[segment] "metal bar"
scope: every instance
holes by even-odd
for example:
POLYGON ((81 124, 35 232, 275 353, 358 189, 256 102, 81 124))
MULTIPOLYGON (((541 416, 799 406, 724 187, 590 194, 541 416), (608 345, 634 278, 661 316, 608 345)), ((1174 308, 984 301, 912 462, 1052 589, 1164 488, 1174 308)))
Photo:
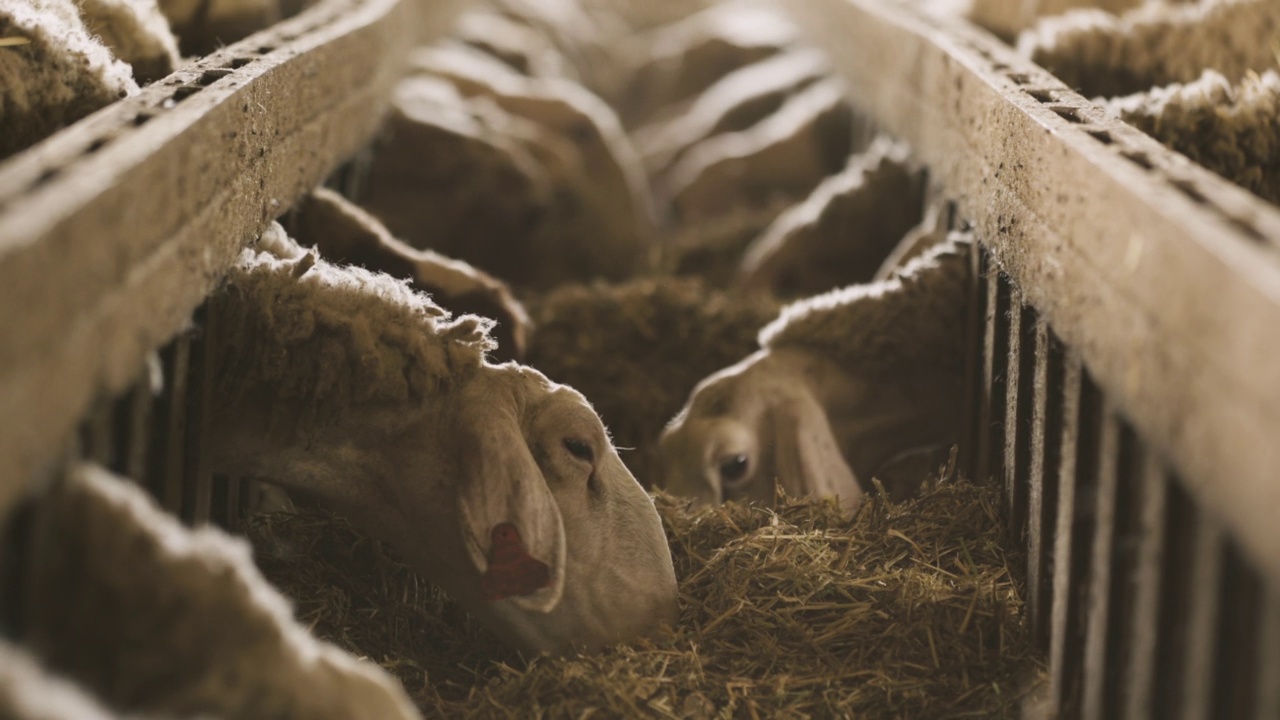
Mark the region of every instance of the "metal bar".
POLYGON ((104 398, 100 398, 95 402, 86 419, 82 429, 83 446, 81 451, 84 458, 108 467, 114 460, 114 433, 111 403, 104 398))
POLYGON ((965 439, 959 450, 958 464, 971 480, 976 480, 981 477, 979 464, 982 453, 984 418, 989 416, 989 412, 983 412, 987 396, 986 391, 985 342, 987 323, 989 256, 979 243, 975 243, 971 257, 972 280, 970 289, 965 367, 966 371, 966 400, 965 439))
POLYGON ((1009 421, 1006 416, 1007 398, 1010 391, 1009 345, 1012 332, 1014 287, 1008 275, 998 271, 995 280, 995 302, 992 314, 994 332, 991 349, 990 403, 991 407, 989 423, 986 429, 988 436, 989 477, 997 483, 1005 484, 1006 472, 1004 461, 1004 439, 1009 421))
POLYGON ((164 416, 166 424, 162 435, 164 452, 158 497, 161 506, 175 515, 181 515, 183 510, 184 485, 186 462, 186 429, 188 418, 186 410, 190 369, 191 337, 185 332, 174 341, 171 364, 168 369, 168 387, 166 409, 164 416))
POLYGON ((151 374, 149 369, 143 372, 130 393, 125 404, 127 411, 126 417, 128 441, 125 447, 122 462, 122 470, 125 475, 143 486, 148 486, 148 450, 151 440, 150 428, 152 406, 155 398, 151 384, 151 374))
POLYGON ((1064 364, 1063 393, 1063 420, 1060 463, 1057 468, 1046 468, 1047 472, 1059 474, 1058 512, 1055 520, 1054 543, 1054 568, 1049 657, 1050 690, 1053 708, 1063 708, 1068 693, 1067 688, 1070 681, 1067 655, 1070 602, 1074 519, 1076 494, 1076 453, 1083 373, 1078 356, 1067 354, 1064 364))
POLYGON ((1130 655, 1125 659, 1123 717, 1132 720, 1140 720, 1152 717, 1153 707, 1152 694, 1156 671, 1157 643, 1159 632, 1160 593, 1166 530, 1166 490, 1169 480, 1159 457, 1148 449, 1143 455, 1138 473, 1139 491, 1139 539, 1133 571, 1134 598, 1133 603, 1133 621, 1130 627, 1130 655))
POLYGON ((1248 718, 1253 715, 1260 675, 1259 631, 1262 618, 1263 585, 1258 573, 1246 563, 1235 543, 1227 538, 1222 559, 1222 580, 1220 584, 1213 682, 1212 716, 1216 718, 1248 718))
POLYGON ((1088 598, 1083 665, 1083 696, 1081 716, 1089 720, 1104 718, 1104 689, 1106 674, 1109 669, 1107 640, 1112 576, 1111 554, 1115 536, 1120 420, 1113 412, 1105 412, 1099 436, 1096 496, 1093 510, 1095 527, 1092 546, 1091 571, 1088 581, 1088 598))
MULTIPOLYGON (((190 484, 189 492, 190 496, 189 519, 195 525, 208 524, 211 518, 213 489, 211 472, 207 464, 205 451, 213 391, 212 367, 217 339, 216 313, 208 312, 209 306, 207 302, 195 315, 195 321, 202 329, 192 353, 192 365, 188 382, 187 425, 184 441, 186 462, 184 472, 185 482, 190 484)), ((210 303, 217 301, 211 298, 210 303)))
POLYGON ((1022 530, 1019 504, 1017 499, 1018 475, 1019 468, 1017 464, 1017 445, 1025 439, 1019 431, 1017 420, 1019 402, 1025 403, 1026 395, 1020 395, 1020 379, 1022 350, 1021 341, 1023 334, 1022 319, 1022 297, 1017 287, 1010 284, 1008 306, 1004 361, 1006 371, 1005 394, 1001 415, 1004 420, 1000 434, 1001 465, 1003 469, 1003 487, 1007 536, 1006 541, 1013 545, 1020 545, 1022 530))
POLYGON ((1159 618, 1155 656, 1154 699, 1153 717, 1170 718, 1180 715, 1184 682, 1185 660, 1188 652, 1188 628, 1190 620, 1190 598, 1193 592, 1191 567, 1194 559, 1194 545, 1198 515, 1192 499, 1179 481, 1171 477, 1166 489, 1165 544, 1162 554, 1159 618))
POLYGON ((1201 513, 1192 531, 1194 535, 1190 567, 1186 570, 1191 578, 1186 651, 1183 661, 1180 716, 1184 720, 1211 720, 1214 716, 1212 708, 1216 641, 1223 569, 1224 539, 1222 528, 1211 516, 1201 513))
POLYGON ((984 329, 981 357, 983 365, 978 426, 977 431, 978 441, 974 482, 986 483, 993 475, 992 463, 994 433, 992 431, 996 409, 996 387, 999 382, 997 364, 1003 360, 997 358, 997 341, 999 321, 999 272, 988 256, 985 276, 984 329))
MULTIPOLYGON (((1096 501, 1099 461, 1099 434, 1103 416, 1103 403, 1100 391, 1086 372, 1081 368, 1077 409, 1072 426, 1063 432, 1072 434, 1072 450, 1073 498, 1070 506, 1071 514, 1064 517, 1060 508, 1059 519, 1068 523, 1070 548, 1065 561, 1067 575, 1061 591, 1065 605, 1064 650, 1062 656, 1060 707, 1065 715, 1074 716, 1080 712, 1083 688, 1084 652, 1091 572, 1093 540, 1096 528, 1096 501)), ((1064 459, 1067 443, 1064 438, 1064 459)))
POLYGON ((1010 321, 1007 362, 1008 376, 1005 412, 1004 453, 1005 485, 1008 525, 1008 540, 1011 545, 1022 546, 1026 540, 1028 518, 1029 486, 1040 479, 1029 474, 1029 462, 1032 444, 1032 406, 1034 390, 1034 348, 1037 314, 1031 307, 1023 304, 1021 293, 1014 287, 1010 302, 1010 321))
POLYGON ((1263 581, 1261 608, 1257 630, 1258 640, 1258 676, 1254 720, 1275 720, 1280 717, 1280 580, 1272 579, 1263 581))
POLYGON ((1121 420, 1115 457, 1116 487, 1114 497, 1114 518, 1112 540, 1106 560, 1110 565, 1105 642, 1106 671, 1103 678, 1102 712, 1107 717, 1120 717, 1126 697, 1126 669, 1134 651, 1134 632, 1137 588, 1134 582, 1138 560, 1138 551, 1142 537, 1143 447, 1132 426, 1121 420))
POLYGON ((1034 359, 1030 454, 1028 459, 1029 491, 1028 532, 1027 603, 1032 636, 1037 644, 1048 648, 1052 591, 1053 539, 1058 507, 1058 493, 1063 427, 1063 348, 1056 341, 1043 318, 1037 318, 1034 329, 1034 359))

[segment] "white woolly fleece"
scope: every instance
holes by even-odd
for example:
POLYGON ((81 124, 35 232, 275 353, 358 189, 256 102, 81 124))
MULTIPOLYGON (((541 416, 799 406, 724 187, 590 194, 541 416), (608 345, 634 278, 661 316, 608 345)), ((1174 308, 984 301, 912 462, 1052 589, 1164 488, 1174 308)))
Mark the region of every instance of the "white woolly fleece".
POLYGON ((277 399, 297 399, 334 411, 362 402, 424 401, 478 369, 493 343, 488 334, 494 321, 467 314, 454 319, 427 296, 410 289, 408 282, 357 267, 333 265, 304 251, 275 224, 256 248, 247 248, 229 274, 215 304, 222 340, 219 360, 225 397, 236 397, 257 383, 269 385, 277 399))
POLYGON ((402 688, 379 668, 315 639, 293 619, 289 603, 264 579, 253 563, 248 543, 211 526, 191 530, 159 509, 142 488, 91 464, 71 467, 40 501, 40 522, 33 545, 42 549, 40 564, 26 578, 25 637, 37 655, 114 710, 161 714, 174 717, 277 718, 281 720, 334 720, 356 718, 419 719, 402 688))
POLYGON ((156 0, 78 0, 82 18, 87 29, 107 46, 117 58, 132 65, 134 78, 140 82, 150 82, 170 74, 180 62, 177 43, 167 20, 161 12, 156 0))
POLYGON ((1272 69, 1261 75, 1250 73, 1234 87, 1222 74, 1208 70, 1194 82, 1168 86, 1109 101, 1108 112, 1135 126, 1211 170, 1274 203, 1280 203, 1280 75, 1272 69))
POLYGON ((85 28, 74 0, 0 0, 0 38, 26 38, 30 43, 0 47, 0 150, 0 159, 26 148, 66 126, 122 97, 137 93, 139 89, 127 64, 114 58, 109 50, 85 28))
POLYGON ((1280 38, 1280 3, 1273 0, 1207 0, 1183 4, 1148 3, 1118 17, 1096 9, 1077 10, 1043 20, 1020 36, 1018 46, 1021 53, 1057 75, 1062 81, 1086 95, 1111 97, 1142 91, 1154 86, 1195 81, 1205 69, 1215 69, 1232 82, 1238 82, 1249 71, 1261 72, 1278 64, 1274 49, 1280 38))
POLYGON ((793 347, 814 351, 848 369, 874 375, 924 367, 954 369, 963 368, 965 327, 970 279, 969 253, 972 245, 967 236, 953 233, 948 240, 908 263, 892 277, 880 282, 855 285, 798 301, 784 308, 776 319, 760 331, 760 347, 772 349, 793 347))

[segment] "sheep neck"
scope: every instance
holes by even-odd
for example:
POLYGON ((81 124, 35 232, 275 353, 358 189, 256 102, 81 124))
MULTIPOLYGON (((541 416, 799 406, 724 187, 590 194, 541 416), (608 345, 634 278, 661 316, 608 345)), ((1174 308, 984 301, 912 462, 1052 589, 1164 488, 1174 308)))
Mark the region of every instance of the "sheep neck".
POLYGON ((807 389, 819 402, 827 416, 842 453, 861 484, 868 486, 873 475, 884 463, 903 450, 951 442, 957 437, 962 382, 949 373, 864 377, 844 369, 834 362, 811 356, 802 366, 801 378, 807 389))

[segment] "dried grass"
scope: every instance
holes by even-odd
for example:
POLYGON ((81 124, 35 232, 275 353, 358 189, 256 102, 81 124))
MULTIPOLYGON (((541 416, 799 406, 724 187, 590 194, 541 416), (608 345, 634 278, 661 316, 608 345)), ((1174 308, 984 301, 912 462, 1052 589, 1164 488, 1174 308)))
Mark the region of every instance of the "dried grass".
POLYGON ((682 611, 679 627, 657 638, 585 657, 539 658, 527 664, 498 645, 457 608, 343 520, 320 512, 258 516, 247 527, 267 576, 297 602, 298 616, 322 637, 375 660, 400 678, 427 717, 488 718, 568 717, 916 718, 1016 716, 1020 690, 1041 671, 1025 636, 1019 587, 1011 571, 1019 561, 1002 551, 997 489, 944 481, 905 503, 871 498, 852 521, 843 520, 833 503, 781 499, 776 510, 735 505, 694 513, 666 495, 658 499, 680 580, 682 611))

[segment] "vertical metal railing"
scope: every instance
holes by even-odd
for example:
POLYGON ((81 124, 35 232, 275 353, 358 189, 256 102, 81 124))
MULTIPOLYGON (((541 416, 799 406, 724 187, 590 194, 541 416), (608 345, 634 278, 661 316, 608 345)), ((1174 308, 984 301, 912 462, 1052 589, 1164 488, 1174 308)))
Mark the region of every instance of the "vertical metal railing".
POLYGON ((979 375, 969 381, 972 420, 963 454, 974 477, 1001 484, 1011 541, 1026 550, 1026 599, 1030 635, 1047 650, 1051 704, 1062 718, 1280 718, 1280 598, 1275 585, 1250 564, 1220 523, 1197 506, 1162 456, 1139 436, 1083 365, 985 251, 978 250, 975 260, 976 276, 970 346, 982 356, 968 365, 979 375))
POLYGON ((148 490, 162 508, 191 525, 213 522, 225 528, 235 528, 249 501, 248 481, 213 475, 203 461, 208 425, 209 400, 214 390, 210 351, 216 329, 206 305, 196 311, 190 327, 155 354, 134 385, 118 397, 99 399, 79 430, 80 455, 134 481, 148 490))

